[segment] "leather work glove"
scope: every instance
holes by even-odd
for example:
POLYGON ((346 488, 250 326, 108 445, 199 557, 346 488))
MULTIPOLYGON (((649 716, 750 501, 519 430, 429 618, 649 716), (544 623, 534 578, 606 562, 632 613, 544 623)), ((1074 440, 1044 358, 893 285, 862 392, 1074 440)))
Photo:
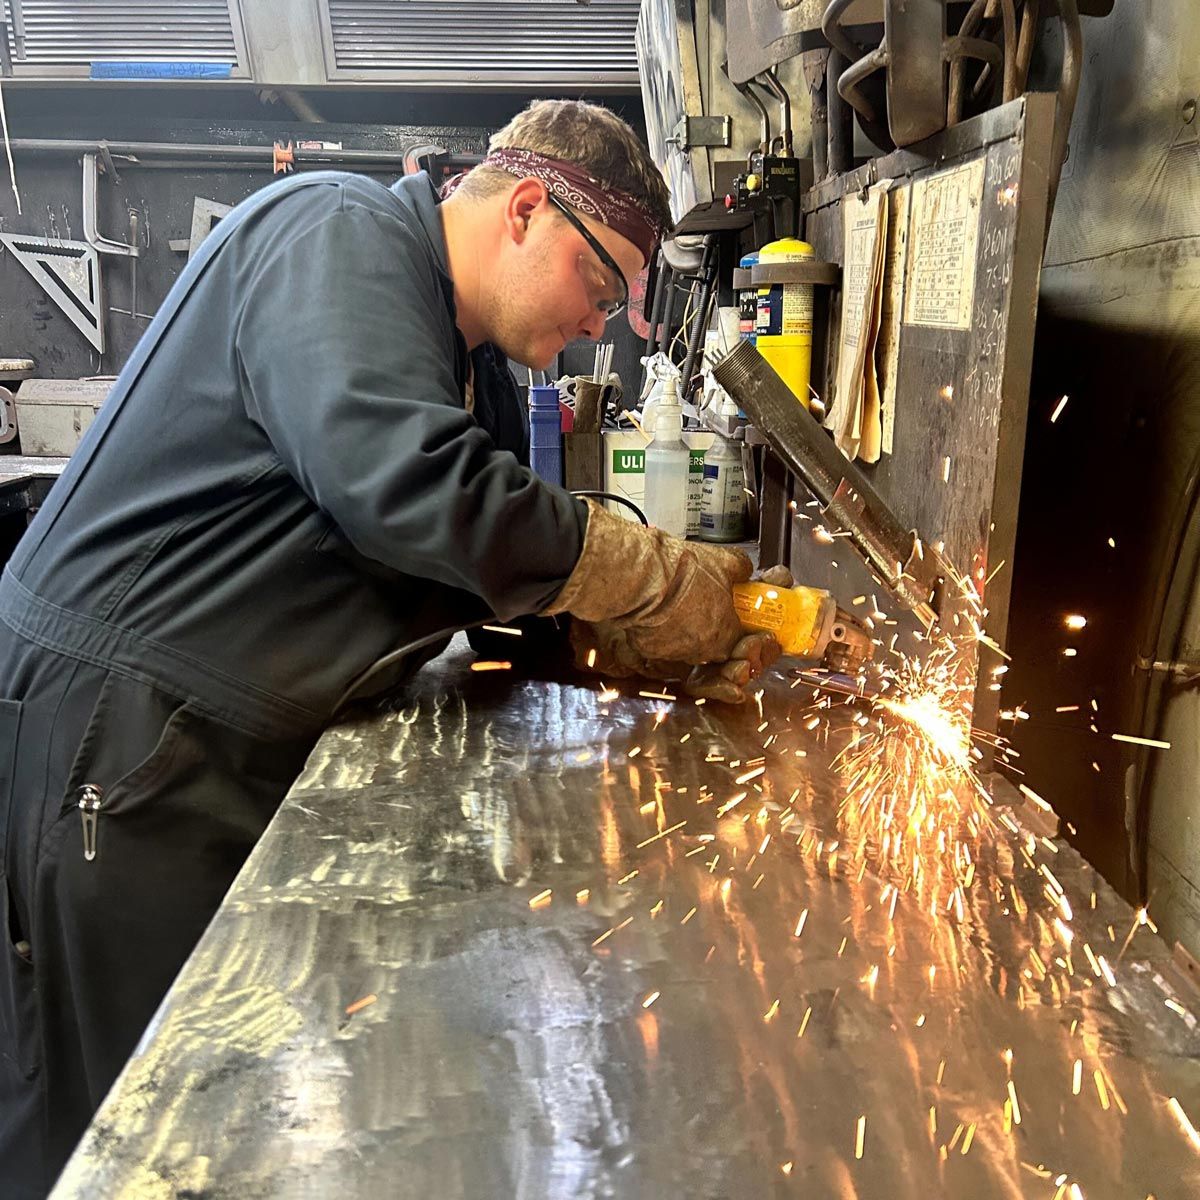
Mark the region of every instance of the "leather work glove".
POLYGON ((777 660, 781 653, 779 645, 771 633, 755 632, 743 635, 735 645, 726 661, 693 666, 685 663, 645 659, 633 646, 628 632, 609 620, 593 623, 577 620, 572 622, 569 638, 576 667, 612 678, 639 676, 662 682, 683 682, 684 692, 693 697, 733 704, 743 703, 748 697, 747 686, 777 660))
POLYGON ((588 623, 606 622, 627 634, 630 650, 646 661, 657 660, 680 664, 725 663, 744 634, 731 599, 733 585, 751 578, 751 561, 740 551, 692 543, 617 517, 589 498, 589 515, 582 553, 563 589, 543 615, 567 612, 588 623))

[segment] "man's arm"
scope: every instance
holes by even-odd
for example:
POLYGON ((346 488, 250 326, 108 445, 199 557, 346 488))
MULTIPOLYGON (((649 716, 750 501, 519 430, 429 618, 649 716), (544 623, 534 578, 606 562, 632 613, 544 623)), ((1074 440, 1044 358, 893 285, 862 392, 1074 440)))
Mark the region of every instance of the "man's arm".
POLYGON ((413 234, 400 221, 348 203, 272 255, 255 273, 236 333, 247 412, 265 431, 282 462, 315 504, 330 516, 360 552, 403 573, 429 578, 476 593, 502 618, 540 610, 556 596, 580 555, 587 518, 585 505, 543 482, 496 446, 461 405, 452 364, 453 341, 438 279, 413 234))

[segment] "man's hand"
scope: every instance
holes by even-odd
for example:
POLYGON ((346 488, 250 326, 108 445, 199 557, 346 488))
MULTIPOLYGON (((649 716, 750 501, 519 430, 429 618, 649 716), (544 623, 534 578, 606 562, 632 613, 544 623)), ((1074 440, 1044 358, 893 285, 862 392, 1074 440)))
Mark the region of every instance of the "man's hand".
POLYGON ((747 686, 779 658, 780 649, 772 634, 760 632, 741 635, 725 661, 693 666, 687 663, 647 658, 640 653, 627 630, 610 621, 588 622, 576 619, 571 625, 570 640, 576 666, 611 678, 639 676, 662 682, 681 682, 686 693, 694 697, 734 704, 743 703, 748 697, 747 686))
POLYGON ((589 500, 589 518, 583 551, 570 578, 545 615, 567 612, 589 623, 608 623, 627 634, 628 649, 622 653, 635 653, 644 661, 663 661, 678 664, 726 663, 744 634, 733 605, 732 587, 751 578, 751 561, 739 551, 685 541, 617 517, 589 500))

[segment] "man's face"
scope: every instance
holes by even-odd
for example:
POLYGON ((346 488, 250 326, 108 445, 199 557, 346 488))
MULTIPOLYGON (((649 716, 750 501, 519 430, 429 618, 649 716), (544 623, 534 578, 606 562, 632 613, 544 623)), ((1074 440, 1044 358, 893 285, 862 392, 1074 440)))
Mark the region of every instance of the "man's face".
POLYGON ((582 337, 597 340, 603 337, 608 311, 623 300, 627 284, 643 267, 642 253, 632 243, 603 224, 572 210, 571 214, 619 269, 614 272, 581 230, 575 227, 547 196, 529 214, 524 238, 507 246, 501 261, 489 337, 514 361, 542 371, 548 368, 565 345, 582 337))

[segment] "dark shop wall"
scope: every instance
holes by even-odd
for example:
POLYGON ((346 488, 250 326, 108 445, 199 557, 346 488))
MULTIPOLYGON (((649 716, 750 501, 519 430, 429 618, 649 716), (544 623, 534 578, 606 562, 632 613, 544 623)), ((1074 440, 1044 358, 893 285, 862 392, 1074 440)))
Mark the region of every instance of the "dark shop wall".
MULTIPOLYGON (((64 137, 90 134, 116 139, 148 121, 194 120, 206 122, 271 120, 293 121, 297 119, 278 90, 245 86, 134 86, 91 81, 68 87, 22 86, 6 83, 5 98, 12 137, 28 136, 33 123, 49 122, 54 136, 64 137)), ((357 125, 421 124, 499 127, 531 101, 533 93, 458 91, 374 91, 357 88, 335 90, 302 90, 298 95, 324 122, 357 125)), ((570 97, 603 104, 640 129, 643 121, 640 95, 570 93, 570 97)))
MULTIPOLYGON (((138 223, 137 313, 132 312, 133 270, 130 258, 104 254, 99 256, 106 341, 101 355, 11 254, 0 251, 0 357, 32 357, 39 376, 64 379, 117 373, 188 258, 169 244, 189 238, 195 198, 233 205, 271 181, 272 144, 310 140, 339 143, 346 149, 400 152, 417 145, 436 143, 454 152, 481 153, 490 134, 530 101, 527 95, 305 92, 302 99, 323 119, 302 120, 274 93, 251 89, 97 87, 84 85, 59 88, 8 87, 5 93, 11 138, 198 143, 262 147, 261 163, 211 166, 181 161, 162 166, 116 160, 117 178, 101 174, 97 195, 97 228, 104 237, 127 244, 131 239, 131 213, 138 223)), ((23 211, 19 216, 7 179, 0 180, 0 231, 50 239, 83 240, 82 168, 79 156, 21 153, 14 155, 23 211)), ((616 366, 624 371, 634 370, 641 345, 621 317, 610 334, 618 340, 616 366)), ((640 128, 640 100, 636 97, 596 97, 640 128)), ((399 166, 358 168, 386 183, 400 174, 399 166)), ((574 367, 574 356, 591 361, 591 348, 567 351, 567 366, 574 367)))

